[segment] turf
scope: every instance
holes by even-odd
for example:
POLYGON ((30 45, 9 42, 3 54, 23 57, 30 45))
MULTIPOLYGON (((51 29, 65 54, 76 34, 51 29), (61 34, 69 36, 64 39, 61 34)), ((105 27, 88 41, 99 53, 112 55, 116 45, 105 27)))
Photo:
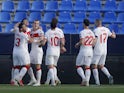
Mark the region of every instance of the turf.
POLYGON ((39 87, 25 86, 23 87, 13 86, 2 84, 0 86, 0 93, 124 93, 124 85, 103 85, 99 86, 91 85, 88 87, 86 87, 74 84, 72 85, 67 84, 65 85, 60 85, 55 87, 42 85, 39 87))

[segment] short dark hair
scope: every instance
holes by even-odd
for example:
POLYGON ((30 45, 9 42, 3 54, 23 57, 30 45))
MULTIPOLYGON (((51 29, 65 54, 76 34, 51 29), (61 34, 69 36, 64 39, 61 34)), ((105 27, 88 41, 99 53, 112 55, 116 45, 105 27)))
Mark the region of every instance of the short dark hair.
POLYGON ((55 29, 57 25, 58 21, 56 18, 53 18, 51 22, 51 29, 55 29))
POLYGON ((23 18, 25 19, 22 19, 21 23, 24 23, 25 20, 29 20, 27 18, 23 18))
POLYGON ((90 22, 88 19, 84 19, 84 21, 83 22, 85 26, 89 26, 90 22))
POLYGON ((21 23, 20 23, 18 27, 19 28, 19 32, 20 30, 23 26, 25 24, 21 23))

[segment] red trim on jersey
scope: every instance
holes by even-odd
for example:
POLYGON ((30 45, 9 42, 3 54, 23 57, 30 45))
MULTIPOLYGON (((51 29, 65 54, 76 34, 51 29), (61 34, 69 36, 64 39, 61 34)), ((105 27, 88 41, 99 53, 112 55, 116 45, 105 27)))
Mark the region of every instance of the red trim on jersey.
POLYGON ((38 69, 35 70, 37 71, 42 70, 40 69, 42 68, 38 68, 38 69))
POLYGON ((33 34, 30 35, 33 37, 39 37, 41 36, 37 33, 33 34))
POLYGON ((76 69, 80 68, 82 66, 76 66, 76 69))
POLYGON ((90 68, 91 67, 86 67, 85 70, 89 70, 90 68))

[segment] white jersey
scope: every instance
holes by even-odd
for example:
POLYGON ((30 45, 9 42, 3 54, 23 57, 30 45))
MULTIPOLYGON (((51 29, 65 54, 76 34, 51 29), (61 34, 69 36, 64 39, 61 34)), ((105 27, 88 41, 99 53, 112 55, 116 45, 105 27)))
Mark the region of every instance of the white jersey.
POLYGON ((94 48, 94 55, 106 55, 107 53, 107 42, 108 36, 111 36, 112 34, 108 28, 104 27, 97 27, 94 31, 94 33, 97 39, 97 41, 94 48))
POLYGON ((34 42, 32 42, 30 55, 31 63, 34 64, 41 64, 42 62, 43 55, 43 51, 42 47, 39 47, 39 42, 36 41, 39 41, 41 38, 42 37, 44 36, 44 32, 40 29, 39 29, 35 31, 31 31, 31 36, 34 40, 34 42))
POLYGON ((34 40, 34 42, 32 42, 32 46, 31 49, 34 50, 32 49, 37 50, 38 50, 42 48, 43 47, 39 47, 39 43, 38 42, 36 42, 40 40, 43 35, 44 37, 44 33, 41 29, 37 29, 39 30, 33 31, 30 32, 31 36, 34 40))
POLYGON ((85 29, 81 31, 80 34, 80 39, 84 39, 84 45, 81 45, 80 47, 80 51, 83 56, 92 56, 93 54, 92 44, 94 39, 95 39, 94 33, 89 29, 85 29))
POLYGON ((29 38, 28 35, 22 32, 20 32, 16 31, 15 34, 14 46, 13 53, 14 64, 17 65, 25 65, 30 63, 30 60, 28 51, 27 46, 29 38))
POLYGON ((47 48, 46 55, 59 56, 60 54, 60 39, 63 38, 64 38, 64 34, 62 30, 58 28, 54 28, 56 29, 54 30, 49 29, 45 34, 45 38, 47 39, 47 48))

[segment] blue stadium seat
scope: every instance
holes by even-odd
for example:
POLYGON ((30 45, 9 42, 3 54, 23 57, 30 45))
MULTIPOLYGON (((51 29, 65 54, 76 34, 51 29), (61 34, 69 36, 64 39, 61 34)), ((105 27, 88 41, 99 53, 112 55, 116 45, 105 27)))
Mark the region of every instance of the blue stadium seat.
POLYGON ((41 13, 39 12, 31 12, 29 16, 29 22, 34 22, 32 21, 37 20, 41 21, 41 13))
POLYGON ((44 10, 44 5, 43 1, 33 1, 30 11, 36 12, 40 12, 44 10))
POLYGON ((72 21, 70 12, 59 12, 58 21, 61 23, 71 22, 72 21))
POLYGON ((9 23, 11 21, 11 17, 9 12, 0 12, 0 22, 3 23, 9 23))
POLYGON ((44 10, 49 11, 54 11, 52 12, 57 11, 58 11, 58 1, 48 1, 46 4, 46 9, 44 10))
POLYGON ((72 11, 73 7, 72 1, 68 0, 63 0, 65 1, 61 1, 61 3, 59 7, 59 11, 72 11))
POLYGON ((124 13, 119 13, 117 17, 117 23, 124 23, 124 13))
POLYGON ((47 30, 47 28, 45 24, 41 24, 41 26, 44 32, 48 31, 47 30))
POLYGON ((0 32, 2 32, 2 27, 0 23, 0 32))
POLYGON ((77 31, 74 23, 65 23, 63 29, 64 33, 67 34, 77 34, 77 31))
POLYGON ((120 28, 119 32, 121 33, 119 34, 124 34, 124 23, 123 23, 120 28))
POLYGON ((112 33, 113 30, 117 35, 119 33, 119 29, 118 24, 109 24, 109 27, 108 27, 112 33))
POLYGON ((120 1, 120 2, 117 8, 117 12, 124 12, 124 1, 120 1))
POLYGON ((55 12, 46 12, 44 15, 44 17, 42 21, 45 23, 50 23, 52 19, 52 18, 56 17, 56 16, 55 12))
POLYGON ((83 19, 87 17, 86 16, 85 12, 74 12, 74 17, 72 21, 72 22, 77 23, 83 22, 83 19))
POLYGON ((29 1, 18 1, 18 5, 16 11, 22 12, 26 12, 30 9, 30 5, 29 1))
POLYGON ((12 32, 10 31, 14 28, 14 24, 13 23, 10 23, 6 24, 4 32, 12 32))
POLYGON ((116 2, 115 0, 107 0, 104 6, 103 11, 116 11, 117 7, 116 2))
POLYGON ((85 0, 76 0, 74 7, 74 11, 86 11, 87 9, 87 5, 85 0))
POLYGON ((16 12, 14 18, 13 22, 19 22, 23 20, 21 19, 27 18, 27 16, 26 12, 16 12))
POLYGON ((79 35, 79 32, 83 30, 84 28, 83 29, 83 24, 82 23, 78 24, 78 26, 77 31, 79 35))
POLYGON ((91 0, 89 5, 88 8, 89 11, 101 11, 102 9, 102 8, 101 4, 99 0, 91 0))
POLYGON ((101 19, 101 17, 100 12, 90 12, 89 15, 89 17, 88 17, 91 23, 94 23, 96 19, 101 19))
POLYGON ((1 11, 8 12, 14 12, 14 3, 11 1, 3 1, 2 4, 1 11))
POLYGON ((115 12, 105 12, 104 14, 103 23, 112 23, 116 21, 117 20, 115 12))

